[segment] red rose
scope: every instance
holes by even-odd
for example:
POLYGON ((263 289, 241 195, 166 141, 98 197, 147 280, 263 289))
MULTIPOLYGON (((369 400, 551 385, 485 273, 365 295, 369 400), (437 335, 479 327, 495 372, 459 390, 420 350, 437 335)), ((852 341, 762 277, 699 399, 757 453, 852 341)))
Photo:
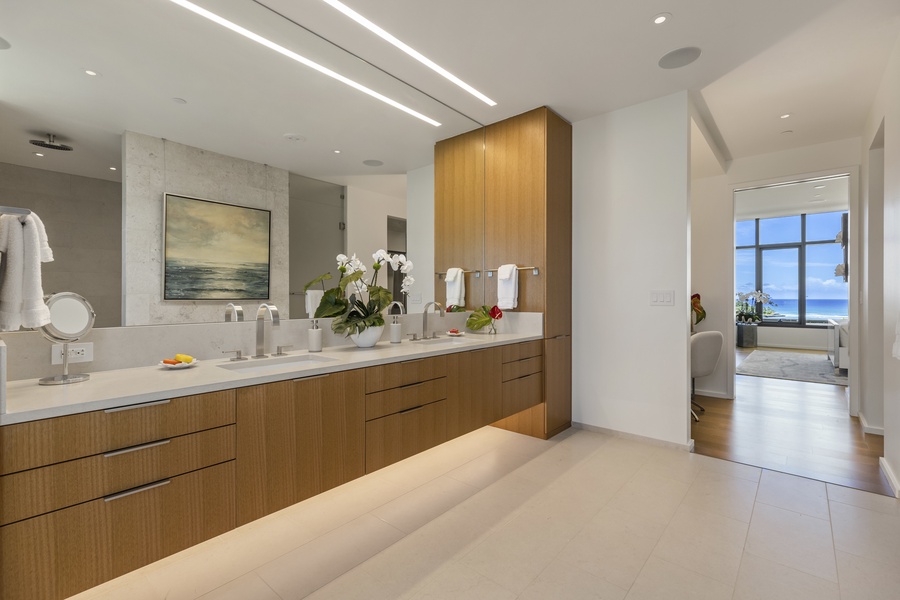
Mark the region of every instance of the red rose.
POLYGON ((503 315, 502 311, 496 305, 491 308, 489 312, 489 316, 493 319, 501 319, 503 315))

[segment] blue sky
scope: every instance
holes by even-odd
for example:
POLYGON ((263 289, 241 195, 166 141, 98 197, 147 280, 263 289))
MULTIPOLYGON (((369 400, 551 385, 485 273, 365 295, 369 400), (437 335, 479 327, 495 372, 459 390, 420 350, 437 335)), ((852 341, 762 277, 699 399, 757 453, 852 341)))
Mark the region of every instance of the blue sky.
MULTIPOLYGON (((848 286, 841 277, 834 276, 835 266, 843 261, 843 251, 838 243, 807 246, 806 268, 807 272, 806 295, 808 299, 848 299, 848 286)), ((797 267, 798 249, 772 249, 763 251, 763 290, 774 298, 796 299, 798 294, 797 267)), ((760 224, 760 241, 764 244, 800 242, 800 216, 761 219, 760 224)), ((807 219, 807 241, 833 240, 841 227, 841 212, 809 215, 807 219)), ((736 289, 740 292, 755 290, 755 254, 753 250, 737 250, 735 258, 736 289)), ((755 236, 755 221, 741 221, 736 224, 736 242, 738 246, 753 244, 755 236)))

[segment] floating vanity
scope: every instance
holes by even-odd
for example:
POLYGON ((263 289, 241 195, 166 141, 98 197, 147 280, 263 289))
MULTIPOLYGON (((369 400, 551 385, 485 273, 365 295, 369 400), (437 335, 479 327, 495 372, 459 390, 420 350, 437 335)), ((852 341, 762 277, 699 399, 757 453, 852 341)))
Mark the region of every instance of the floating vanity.
POLYGON ((394 344, 383 342, 366 351, 343 345, 313 355, 305 353, 251 361, 201 360, 195 367, 173 370, 151 367, 95 372, 88 382, 67 386, 38 386, 34 379, 8 383, 7 412, 0 418, 0 596, 6 600, 64 598, 473 430, 527 410, 543 401, 542 340, 540 335, 497 334, 394 344))

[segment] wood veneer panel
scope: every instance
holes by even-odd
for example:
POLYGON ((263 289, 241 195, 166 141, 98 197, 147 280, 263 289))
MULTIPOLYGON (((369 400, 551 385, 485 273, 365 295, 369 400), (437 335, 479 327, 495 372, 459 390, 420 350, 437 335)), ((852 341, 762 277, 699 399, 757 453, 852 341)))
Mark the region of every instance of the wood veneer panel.
POLYGON ((0 428, 0 474, 6 474, 146 443, 234 423, 235 419, 234 389, 218 392, 175 398, 166 403, 149 403, 112 411, 97 411, 4 426, 0 428))
POLYGON ((506 363, 502 364, 502 373, 501 380, 505 382, 527 376, 532 374, 539 373, 543 370, 543 359, 540 355, 536 357, 529 358, 518 361, 506 363))
POLYGON ((446 401, 439 401, 418 408, 366 422, 366 472, 369 473, 447 441, 446 416, 446 401))
POLYGON ((571 336, 557 338, 544 340, 544 401, 546 405, 546 416, 545 433, 548 438, 571 426, 572 411, 571 336))
POLYGON ((533 340, 533 341, 511 344, 502 346, 502 362, 505 363, 516 361, 532 357, 541 356, 543 351, 543 344, 541 340, 533 340))
POLYGON ((235 459, 234 424, 161 441, 156 445, 139 447, 129 452, 102 454, 16 473, 0 477, 0 524, 7 524, 126 490, 230 460, 235 459))
POLYGON ((225 532, 234 527, 234 462, 230 461, 169 479, 166 484, 116 499, 100 499, 8 525, 0 528, 0 564, 2 568, 0 595, 4 600, 54 600, 67 597, 225 532))
POLYGON ((547 439, 544 433, 545 423, 545 404, 542 403, 498 421, 492 424, 493 426, 526 435, 543 439, 547 439))
POLYGON ((366 383, 365 393, 369 394, 389 389, 396 388, 446 376, 447 372, 446 356, 433 357, 370 367, 365 369, 366 383))
POLYGON ((366 413, 365 420, 370 420, 447 398, 447 377, 439 378, 371 394, 366 395, 366 413))
POLYGON ((501 417, 502 404, 500 372, 501 368, 501 353, 499 347, 481 350, 450 354, 450 369, 448 397, 446 403, 447 437, 451 439, 492 423, 501 417))
MULTIPOLYGON (((502 417, 507 417, 532 407, 543 402, 543 373, 538 373, 502 383, 502 417)), ((542 426, 541 435, 545 432, 542 426)))
POLYGON ((546 189, 546 266, 543 279, 546 291, 546 307, 544 321, 545 338, 571 334, 572 322, 571 296, 572 292, 572 125, 548 109, 547 116, 547 137, 546 146, 547 166, 546 189))
MULTIPOLYGON (((478 129, 435 144, 435 272, 446 272, 448 268, 459 267, 469 270, 482 270, 484 239, 484 129, 478 129)), ((467 308, 476 308, 482 305, 484 277, 478 279, 471 273, 465 275, 467 308)), ((436 296, 443 302, 442 280, 435 279, 436 296)))
MULTIPOLYGON (((546 121, 548 112, 547 108, 540 108, 488 126, 485 130, 485 261, 487 269, 495 269, 506 263, 538 267, 541 275, 535 276, 529 271, 519 271, 518 311, 543 312, 547 309, 544 294, 545 290, 546 218, 546 121)), ((485 297, 487 306, 495 304, 497 297, 497 273, 486 281, 485 297)))

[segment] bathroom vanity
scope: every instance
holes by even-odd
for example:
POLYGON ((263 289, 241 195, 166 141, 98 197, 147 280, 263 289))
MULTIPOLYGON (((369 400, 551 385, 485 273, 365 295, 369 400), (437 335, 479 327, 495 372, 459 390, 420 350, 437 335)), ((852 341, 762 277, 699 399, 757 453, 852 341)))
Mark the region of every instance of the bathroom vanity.
POLYGON ((314 360, 265 359, 247 362, 236 370, 228 360, 202 361, 194 368, 169 371, 156 366, 100 372, 81 385, 42 387, 31 381, 10 382, 0 433, 0 596, 6 600, 66 597, 473 430, 528 410, 543 402, 543 340, 540 335, 497 334, 380 345, 364 351, 347 346, 326 349, 314 360))

